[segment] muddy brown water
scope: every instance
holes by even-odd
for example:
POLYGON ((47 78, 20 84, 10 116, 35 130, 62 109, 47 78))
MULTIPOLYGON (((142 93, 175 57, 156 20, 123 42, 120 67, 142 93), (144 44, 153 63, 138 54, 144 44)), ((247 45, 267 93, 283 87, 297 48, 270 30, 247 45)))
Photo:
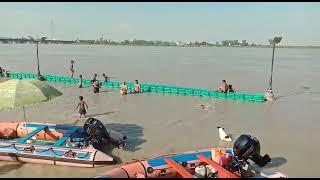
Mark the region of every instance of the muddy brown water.
MULTIPOLYGON (((262 154, 269 153, 274 163, 265 167, 265 171, 280 171, 292 177, 318 177, 317 169, 319 160, 318 152, 319 122, 317 114, 320 101, 320 85, 316 82, 320 77, 320 51, 316 49, 283 49, 276 49, 273 85, 277 100, 272 103, 263 103, 241 102, 197 97, 166 95, 150 93, 135 95, 120 96, 117 90, 103 88, 101 93, 95 95, 90 88, 79 89, 75 87, 57 83, 50 83, 65 94, 46 103, 26 108, 26 115, 29 121, 60 123, 76 123, 83 126, 83 120, 79 120, 77 113, 74 109, 77 103, 79 95, 83 95, 85 100, 89 106, 88 115, 99 119, 109 127, 124 133, 128 138, 127 149, 123 150, 115 149, 110 149, 110 155, 123 162, 162 153, 174 153, 220 145, 232 147, 233 142, 227 144, 219 142, 217 126, 223 126, 227 132, 232 134, 234 140, 242 134, 252 134, 260 140, 262 154), (203 111, 196 108, 201 104, 211 104, 214 108, 207 111, 203 111)), ((114 77, 118 81, 133 81, 137 79, 142 83, 164 84, 198 88, 215 89, 222 79, 226 79, 238 91, 252 93, 264 93, 267 87, 271 61, 272 50, 267 48, 181 48, 159 47, 129 47, 66 45, 39 45, 40 66, 42 73, 68 75, 69 61, 74 58, 76 75, 82 74, 87 79, 91 78, 93 73, 97 73, 101 77, 102 72, 114 77)), ((113 167, 109 166, 94 168, 81 168, 34 164, 27 164, 0 162, 0 177, 92 177, 113 167)), ((35 45, 2 45, 0 47, 0 66, 11 71, 36 72, 36 52, 35 45)), ((19 109, 11 112, 0 112, 1 121, 10 120, 23 121, 23 111, 19 109)))

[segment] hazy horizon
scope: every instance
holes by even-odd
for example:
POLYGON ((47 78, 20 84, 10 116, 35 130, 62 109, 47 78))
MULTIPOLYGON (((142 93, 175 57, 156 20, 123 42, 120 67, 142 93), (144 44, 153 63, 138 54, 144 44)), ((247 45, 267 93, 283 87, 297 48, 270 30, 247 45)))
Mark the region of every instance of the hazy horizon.
POLYGON ((45 36, 49 38, 70 40, 83 39, 96 39, 102 36, 113 41, 118 41, 138 39, 150 40, 194 42, 195 41, 206 41, 212 43, 224 40, 246 40, 250 43, 263 44, 268 44, 267 39, 277 36, 283 36, 282 45, 320 46, 320 35, 315 32, 320 32, 320 26, 317 22, 317 18, 320 14, 320 3, 315 2, 311 3, 305 3, 301 2, 297 3, 273 3, 267 2, 261 3, 253 2, 255 3, 248 2, 236 3, 232 2, 224 3, 205 2, 200 3, 190 2, 168 2, 164 3, 124 2, 119 3, 101 2, 96 2, 92 3, 86 2, 30 2, 26 3, 13 2, 9 3, 1 3, 0 10, 0 20, 2 23, 2 27, 0 31, 0 37, 20 37, 33 36, 39 38, 45 36))

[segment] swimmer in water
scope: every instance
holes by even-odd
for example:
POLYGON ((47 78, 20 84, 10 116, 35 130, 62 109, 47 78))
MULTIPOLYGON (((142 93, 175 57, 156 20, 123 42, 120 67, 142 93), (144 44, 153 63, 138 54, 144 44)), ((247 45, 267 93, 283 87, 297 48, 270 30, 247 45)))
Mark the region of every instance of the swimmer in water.
POLYGON ((214 107, 210 105, 207 105, 201 104, 199 107, 200 110, 205 110, 214 109, 214 107))

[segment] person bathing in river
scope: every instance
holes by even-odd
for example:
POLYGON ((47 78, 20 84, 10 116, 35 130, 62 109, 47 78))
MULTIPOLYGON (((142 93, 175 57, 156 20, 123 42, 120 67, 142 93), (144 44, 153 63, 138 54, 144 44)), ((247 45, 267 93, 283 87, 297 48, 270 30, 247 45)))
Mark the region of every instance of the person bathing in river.
POLYGON ((79 96, 79 99, 80 101, 75 109, 76 110, 77 110, 79 106, 79 110, 80 118, 84 117, 85 119, 86 111, 86 107, 88 110, 88 105, 86 103, 83 99, 83 96, 79 96))
POLYGON ((79 75, 79 84, 78 88, 82 88, 83 86, 83 80, 82 75, 79 75))
POLYGON ((232 85, 228 85, 228 92, 231 93, 235 93, 236 92, 234 88, 233 89, 232 85))
POLYGON ((124 81, 122 85, 121 83, 120 90, 120 94, 122 95, 126 95, 128 90, 128 88, 125 81, 124 81))
POLYGON ((102 76, 104 77, 104 82, 108 82, 108 80, 110 80, 109 76, 108 78, 103 72, 102 76))
POLYGON ((137 93, 141 93, 141 87, 139 83, 138 84, 138 80, 135 80, 134 88, 134 92, 137 93))
POLYGON ((226 80, 222 80, 222 84, 219 86, 218 91, 219 92, 227 93, 228 91, 228 83, 227 85, 226 80))
POLYGON ((94 74, 94 76, 92 80, 91 81, 92 86, 97 80, 97 74, 94 74))
POLYGON ((205 110, 214 109, 214 107, 210 105, 201 104, 199 107, 200 110, 205 110))
POLYGON ((75 70, 74 69, 74 62, 75 64, 74 60, 71 60, 70 70, 71 74, 71 78, 73 78, 75 70))

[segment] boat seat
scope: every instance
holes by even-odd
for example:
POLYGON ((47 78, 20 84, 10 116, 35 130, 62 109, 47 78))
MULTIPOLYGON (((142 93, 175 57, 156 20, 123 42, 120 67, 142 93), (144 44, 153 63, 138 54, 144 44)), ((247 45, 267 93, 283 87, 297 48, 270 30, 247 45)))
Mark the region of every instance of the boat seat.
POLYGON ((214 169, 218 171, 218 177, 221 178, 240 178, 240 177, 233 173, 225 169, 217 163, 214 161, 201 154, 197 155, 197 157, 202 161, 208 164, 214 168, 214 169))
POLYGON ((64 142, 65 144, 65 141, 73 135, 79 128, 80 127, 75 127, 71 129, 65 134, 57 141, 55 143, 53 146, 60 147, 64 142))
POLYGON ((184 178, 193 178, 192 174, 187 171, 184 167, 172 159, 170 158, 166 158, 164 159, 167 164, 175 170, 184 178))
POLYGON ((23 137, 19 138, 17 142, 20 143, 24 143, 29 139, 40 132, 41 131, 46 129, 47 128, 49 127, 45 125, 41 125, 43 126, 39 126, 38 128, 34 130, 30 133, 29 133, 23 137))

